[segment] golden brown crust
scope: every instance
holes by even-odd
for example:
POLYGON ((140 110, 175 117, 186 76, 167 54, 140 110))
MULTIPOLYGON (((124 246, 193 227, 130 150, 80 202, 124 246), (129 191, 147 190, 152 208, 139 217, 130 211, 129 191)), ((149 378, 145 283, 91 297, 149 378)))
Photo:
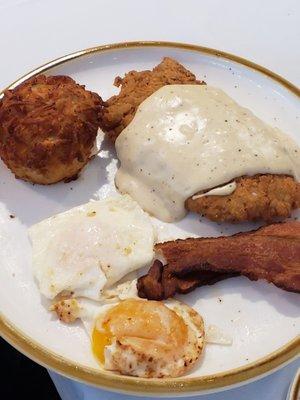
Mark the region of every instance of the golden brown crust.
POLYGON ((186 208, 191 211, 201 214, 213 221, 220 222, 229 222, 233 223, 245 221, 251 221, 260 220, 271 221, 277 218, 285 218, 290 216, 292 210, 300 207, 300 183, 296 182, 292 177, 281 175, 272 175, 258 175, 251 177, 243 177, 236 179, 237 188, 231 195, 225 196, 206 196, 194 199, 191 197, 186 202, 186 208))
POLYGON ((12 90, 6 91, 0 105, 0 156, 5 163, 17 177, 35 183, 48 184, 63 180, 68 180, 76 176, 90 158, 90 153, 96 137, 99 124, 99 116, 102 105, 102 100, 96 93, 90 92, 67 76, 48 76, 40 75, 30 79, 12 90))
POLYGON ((123 129, 130 123, 134 116, 138 106, 148 97, 161 87, 172 84, 204 84, 204 82, 197 80, 194 74, 189 71, 174 59, 165 57, 160 64, 156 66, 153 70, 139 71, 131 71, 126 74, 124 78, 116 77, 114 85, 121 88, 120 93, 106 101, 101 120, 101 127, 109 136, 114 142, 123 129))
POLYGON ((60 300, 55 303, 50 307, 50 311, 54 311, 57 315, 60 320, 68 324, 74 322, 80 315, 80 308, 78 303, 76 299, 62 299, 64 300, 60 300))
MULTIPOLYGON (((300 207, 300 185, 291 177, 280 175, 268 175, 236 178, 237 188, 230 196, 205 196, 197 199, 189 198, 186 202, 186 209, 201 214, 213 221, 235 223, 239 222, 260 220, 271 221, 278 218, 285 218, 290 216, 293 209, 300 207)), ((115 141, 120 132, 131 122, 139 105, 148 97, 162 86, 170 84, 201 84, 205 82, 197 81, 195 76, 175 60, 167 57, 151 71, 132 71, 126 74, 124 78, 117 77, 114 82, 117 87, 121 86, 120 93, 106 101, 102 111, 101 124, 102 129, 107 132, 111 139, 115 141)))

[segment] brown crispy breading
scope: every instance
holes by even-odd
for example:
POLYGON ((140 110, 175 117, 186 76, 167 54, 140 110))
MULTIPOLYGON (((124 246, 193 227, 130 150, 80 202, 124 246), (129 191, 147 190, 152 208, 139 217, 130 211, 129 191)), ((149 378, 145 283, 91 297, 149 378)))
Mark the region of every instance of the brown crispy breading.
POLYGON ((148 97, 160 88, 166 85, 175 84, 204 84, 204 82, 197 80, 194 74, 189 71, 174 59, 165 57, 160 64, 155 67, 152 71, 148 70, 139 72, 135 71, 131 71, 126 74, 124 78, 116 77, 114 85, 121 88, 120 93, 106 101, 101 120, 101 127, 109 136, 114 142, 123 129, 130 123, 134 116, 138 106, 148 97))
POLYGON ((66 323, 71 323, 75 321, 80 315, 80 308, 78 303, 76 299, 64 299, 58 301, 50 307, 50 311, 54 311, 57 315, 60 320, 66 323))
POLYGON ((7 90, 0 102, 0 156, 5 163, 17 177, 34 183, 47 184, 53 183, 63 180, 69 180, 76 177, 79 172, 88 161, 98 131, 100 110, 102 106, 102 100, 96 93, 90 92, 67 76, 48 76, 40 75, 30 79, 12 90, 7 90))
POLYGON ((220 222, 229 222, 233 223, 245 221, 251 221, 260 220, 271 221, 278 217, 285 218, 290 216, 292 210, 300 207, 300 183, 295 181, 292 177, 281 175, 272 175, 258 175, 251 177, 243 177, 236 179, 237 188, 231 195, 225 196, 206 196, 194 199, 191 197, 186 202, 186 208, 191 211, 201 214, 213 221, 220 222))
MULTIPOLYGON (((162 255, 166 262, 168 273, 182 280, 189 279, 190 274, 194 275, 210 272, 223 274, 228 273, 240 274, 247 277, 251 280, 263 279, 285 290, 300 293, 300 221, 289 221, 263 227, 257 230, 226 237, 210 238, 193 238, 162 243, 156 245, 156 251, 162 255)), ((176 287, 171 288, 166 287, 161 290, 160 284, 168 285, 168 281, 159 281, 160 276, 156 273, 156 282, 152 279, 150 286, 145 277, 140 278, 143 286, 140 290, 141 297, 150 296, 155 285, 159 288, 156 293, 161 293, 161 299, 167 292, 170 298, 177 291, 176 287)))
MULTIPOLYGON (((189 198, 186 202, 186 209, 201 214, 213 221, 220 222, 230 222, 235 223, 239 222, 260 220, 271 221, 277 218, 287 218, 293 209, 300 207, 300 184, 291 177, 280 175, 259 175, 251 177, 241 177, 236 179, 237 189, 229 196, 205 196, 197 199, 189 198)), ((131 122, 140 103, 161 87, 168 84, 204 84, 204 82, 196 80, 195 75, 186 69, 175 60, 167 57, 151 71, 132 71, 126 74, 124 78, 117 77, 114 82, 117 87, 121 86, 120 93, 106 101, 102 111, 101 124, 102 129, 107 132, 113 142, 123 129, 131 122)))

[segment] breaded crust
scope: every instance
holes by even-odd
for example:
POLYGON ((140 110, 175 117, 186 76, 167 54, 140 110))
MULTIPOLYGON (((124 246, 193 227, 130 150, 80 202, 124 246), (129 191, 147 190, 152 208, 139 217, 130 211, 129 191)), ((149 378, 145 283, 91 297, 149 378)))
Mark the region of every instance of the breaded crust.
POLYGON ((120 132, 130 123, 134 116, 138 106, 148 97, 160 88, 166 85, 175 84, 204 84, 204 82, 197 80, 194 74, 188 70, 175 60, 166 56, 160 64, 156 66, 153 70, 139 71, 131 71, 126 74, 124 78, 116 77, 114 85, 121 88, 120 93, 105 102, 101 119, 101 128, 108 134, 112 141, 115 141, 120 132))
POLYGON ((90 158, 92 148, 96 137, 99 124, 99 116, 102 105, 102 100, 97 94, 88 91, 68 76, 48 76, 40 75, 25 82, 14 89, 6 91, 0 105, 0 156, 5 163, 17 177, 34 183, 47 184, 53 183, 63 180, 69 180, 76 176, 90 158))
POLYGON ((72 298, 68 299, 64 299, 60 300, 55 303, 50 307, 50 311, 54 311, 57 315, 60 320, 68 324, 73 322, 78 318, 80 317, 80 307, 76 299, 75 298, 72 298))
POLYGON ((251 177, 242 177, 235 180, 237 187, 235 191, 230 195, 226 196, 206 196, 194 199, 191 196, 186 202, 186 208, 191 211, 201 214, 213 221, 220 222, 228 222, 235 223, 245 221, 251 221, 260 220, 271 221, 277 218, 285 218, 290 216, 292 210, 300 207, 300 183, 295 181, 292 177, 281 175, 258 175, 251 177))
MULTIPOLYGON (((186 209, 201 214, 213 221, 220 222, 237 222, 261 220, 271 221, 277 218, 287 218, 293 209, 300 207, 300 185, 291 176, 271 175, 259 175, 251 177, 241 177, 236 179, 237 189, 230 196, 205 196, 197 199, 189 198, 186 202, 186 209)), ((204 82, 197 80, 194 74, 186 69, 175 60, 167 57, 151 71, 132 71, 126 74, 124 78, 117 77, 114 84, 121 88, 120 93, 106 101, 101 115, 101 127, 114 142, 120 133, 132 120, 139 105, 148 97, 162 86, 170 84, 204 84, 204 82)))

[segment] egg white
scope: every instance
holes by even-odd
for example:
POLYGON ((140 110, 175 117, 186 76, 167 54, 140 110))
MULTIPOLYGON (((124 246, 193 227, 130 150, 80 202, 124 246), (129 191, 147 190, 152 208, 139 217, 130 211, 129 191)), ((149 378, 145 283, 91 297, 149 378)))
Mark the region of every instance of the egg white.
POLYGON ((125 195, 98 201, 93 201, 47 219, 33 226, 29 230, 33 251, 33 271, 42 294, 51 299, 60 294, 71 294, 75 297, 84 297, 96 300, 101 299, 103 289, 109 287, 130 272, 150 264, 154 255, 154 230, 149 217, 129 196, 125 195))
MULTIPOLYGON (((116 371, 116 363, 118 367, 117 371, 127 375, 132 375, 142 377, 164 377, 181 375, 191 367, 197 360, 201 354, 204 343, 204 327, 202 318, 192 309, 188 306, 173 299, 171 299, 163 303, 169 308, 175 311, 184 321, 188 329, 188 340, 185 351, 184 357, 175 359, 171 362, 167 362, 162 358, 158 360, 154 360, 149 364, 149 359, 147 358, 146 354, 138 353, 128 346, 123 346, 119 344, 114 340, 112 344, 105 347, 105 364, 100 367, 109 370, 116 371), (151 364, 152 370, 154 364, 154 370, 149 376, 149 365, 151 364)), ((125 290, 119 289, 119 296, 115 298, 115 303, 100 304, 86 299, 77 299, 80 310, 79 317, 83 323, 85 329, 92 341, 92 335, 97 320, 97 324, 104 318, 107 311, 119 303, 121 298, 123 300, 130 298, 133 291, 128 290, 129 282, 128 286, 124 285, 125 290)), ((147 300, 140 299, 138 300, 147 302, 147 300)))

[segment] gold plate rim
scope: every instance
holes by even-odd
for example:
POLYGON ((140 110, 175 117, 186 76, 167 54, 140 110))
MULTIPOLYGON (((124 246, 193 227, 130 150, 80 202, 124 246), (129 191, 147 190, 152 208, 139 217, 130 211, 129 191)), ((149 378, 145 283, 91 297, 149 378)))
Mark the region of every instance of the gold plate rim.
POLYGON ((300 367, 297 372, 294 380, 291 387, 291 392, 289 398, 291 400, 299 400, 300 392, 300 367))
MULTIPOLYGON (((172 379, 143 379, 117 375, 99 370, 78 365, 47 349, 31 339, 7 320, 4 315, 0 313, 0 335, 8 342, 31 359, 46 367, 56 371, 63 375, 98 387, 120 392, 136 394, 152 395, 185 394, 193 394, 203 391, 208 392, 243 383, 268 373, 291 361, 300 354, 300 335, 295 338, 277 350, 262 358, 248 365, 226 371, 221 373, 192 378, 183 377, 172 379)), ((13 88, 29 78, 64 63, 90 54, 123 49, 154 47, 165 47, 198 52, 224 58, 245 66, 263 74, 280 84, 300 98, 300 90, 290 82, 273 72, 257 64, 235 55, 214 49, 196 45, 174 42, 152 41, 136 41, 110 44, 90 48, 69 54, 49 62, 29 72, 11 84, 5 89, 0 92, 0 99, 3 95, 5 90, 13 88)))

